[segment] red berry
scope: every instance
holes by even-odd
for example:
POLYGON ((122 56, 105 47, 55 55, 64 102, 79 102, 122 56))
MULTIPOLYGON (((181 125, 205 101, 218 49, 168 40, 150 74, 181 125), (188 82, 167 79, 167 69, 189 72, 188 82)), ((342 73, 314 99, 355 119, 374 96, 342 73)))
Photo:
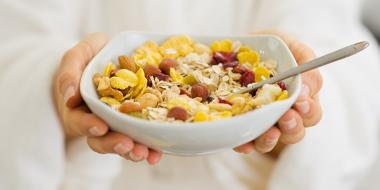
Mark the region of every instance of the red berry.
POLYGON ((240 64, 239 64, 235 66, 232 71, 235 73, 239 73, 242 74, 248 70, 246 67, 240 64))
POLYGON ((254 73, 252 71, 246 70, 248 71, 245 71, 242 75, 240 79, 240 82, 242 86, 247 86, 249 84, 254 82, 254 73))
POLYGON ((163 73, 160 73, 153 76, 155 77, 162 81, 167 81, 169 78, 169 76, 163 73))
POLYGON ((232 105, 232 103, 225 99, 218 97, 219 104, 220 103, 225 104, 232 105))
POLYGON ((286 90, 287 88, 286 89, 286 84, 282 81, 280 81, 277 83, 282 90, 286 90))
POLYGON ((236 53, 230 52, 215 52, 212 57, 211 65, 212 64, 217 64, 222 63, 222 64, 230 62, 237 61, 237 57, 236 53))
POLYGON ((229 67, 233 67, 232 68, 236 67, 239 63, 238 61, 231 61, 233 62, 228 62, 223 64, 223 68, 225 69, 229 67))

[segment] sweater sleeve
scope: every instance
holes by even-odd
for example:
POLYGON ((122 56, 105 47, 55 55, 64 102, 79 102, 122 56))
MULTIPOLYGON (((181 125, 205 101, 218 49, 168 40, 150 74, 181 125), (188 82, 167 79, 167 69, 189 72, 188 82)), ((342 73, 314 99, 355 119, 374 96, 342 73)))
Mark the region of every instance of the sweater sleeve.
POLYGON ((285 31, 296 37, 307 44, 316 51, 317 56, 353 43, 358 41, 367 40, 372 44, 368 49, 359 54, 320 69, 325 82, 320 93, 320 97, 323 110, 323 118, 318 125, 306 130, 306 137, 302 142, 288 147, 282 154, 277 163, 269 183, 269 189, 275 190, 280 189, 290 189, 294 190, 309 189, 354 189, 362 183, 363 178, 375 162, 379 150, 378 146, 379 122, 380 115, 378 95, 380 91, 379 86, 380 61, 377 43, 360 22, 360 1, 331 0, 292 0, 286 1, 276 0, 263 1, 257 19, 257 28, 274 28, 285 31))

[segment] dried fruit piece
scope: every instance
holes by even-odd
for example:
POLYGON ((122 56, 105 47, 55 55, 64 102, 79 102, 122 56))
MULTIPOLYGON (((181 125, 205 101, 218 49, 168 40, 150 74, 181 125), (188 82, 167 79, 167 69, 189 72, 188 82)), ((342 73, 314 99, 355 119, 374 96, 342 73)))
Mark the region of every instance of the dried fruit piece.
POLYGON ((188 114, 186 110, 184 108, 180 107, 174 107, 170 109, 167 115, 168 118, 173 118, 177 120, 187 121, 185 120, 188 118, 188 114))
POLYGON ((122 69, 118 71, 115 73, 115 77, 116 76, 123 79, 124 81, 128 82, 130 87, 133 87, 137 85, 138 84, 138 80, 137 75, 133 72, 129 70, 125 69, 122 69))
POLYGON ((119 64, 121 69, 127 69, 135 73, 137 71, 138 67, 135 63, 134 60, 129 57, 125 55, 123 55, 118 57, 119 64))
POLYGON ((186 99, 182 97, 174 97, 176 98, 169 99, 167 105, 168 108, 170 109, 174 107, 181 107, 189 111, 193 108, 191 106, 188 102, 188 99, 186 99))
POLYGON ((138 102, 139 102, 142 108, 152 107, 156 107, 159 101, 159 98, 155 95, 150 93, 146 93, 144 94, 135 100, 138 102))
POLYGON ((255 82, 259 82, 263 80, 269 79, 270 77, 270 71, 264 67, 262 66, 260 66, 256 68, 255 71, 255 82))
POLYGON ((237 66, 238 64, 239 66, 239 62, 237 61, 231 61, 233 62, 228 62, 224 64, 223 63, 223 68, 226 69, 229 67, 233 68, 237 66))
POLYGON ((213 65, 221 63, 224 64, 230 62, 237 61, 237 58, 235 53, 231 52, 215 52, 212 57, 211 64, 213 65))
POLYGON ((251 83, 255 82, 254 80, 254 76, 253 72, 248 70, 249 71, 244 72, 240 78, 240 83, 242 86, 246 86, 251 83))
POLYGON ((161 73, 154 76, 155 77, 160 80, 163 81, 168 81, 169 77, 169 76, 163 73, 161 73))
POLYGON ((248 68, 247 68, 243 65, 241 64, 239 64, 235 66, 232 71, 235 73, 239 73, 242 74, 248 70, 248 68))
POLYGON ((232 105, 232 103, 225 99, 218 97, 219 104, 220 103, 225 104, 232 105))
POLYGON ((111 73, 115 68, 112 63, 108 63, 105 68, 103 72, 103 75, 107 77, 110 77, 111 73))
POLYGON ((175 68, 177 65, 177 61, 174 59, 163 59, 160 64, 159 67, 159 68, 162 72, 166 74, 170 74, 170 70, 171 68, 175 68))
POLYGON ((205 113, 200 111, 195 113, 193 121, 195 122, 199 122, 208 121, 209 119, 208 115, 205 113))
POLYGON ((277 83, 282 90, 287 90, 286 85, 283 81, 280 81, 277 83))
POLYGON ((277 101, 288 99, 288 91, 287 90, 283 90, 279 96, 277 97, 277 101))
POLYGON ((174 82, 183 83, 183 76, 179 73, 173 68, 170 68, 170 76, 171 78, 174 82))
POLYGON ((255 67, 259 64, 260 60, 260 56, 258 52, 254 51, 246 51, 244 52, 238 53, 237 57, 239 62, 239 63, 243 64, 244 63, 248 63, 254 66, 255 67))
POLYGON ((120 105, 119 110, 120 112, 128 114, 128 113, 135 112, 140 112, 142 109, 141 105, 139 104, 141 103, 130 101, 126 101, 120 105))
POLYGON ((120 102, 113 98, 109 97, 103 97, 99 99, 101 100, 101 101, 111 106, 115 106, 120 105, 120 102))
POLYGON ((196 84, 191 87, 191 97, 194 98, 199 97, 203 100, 201 101, 205 101, 209 95, 208 89, 206 85, 200 84, 196 84))

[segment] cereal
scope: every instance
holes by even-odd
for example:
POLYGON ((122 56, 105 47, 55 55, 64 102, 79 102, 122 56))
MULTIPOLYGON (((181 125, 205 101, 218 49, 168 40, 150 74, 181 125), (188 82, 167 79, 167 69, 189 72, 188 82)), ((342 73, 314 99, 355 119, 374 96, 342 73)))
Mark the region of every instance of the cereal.
POLYGON ((142 119, 167 122, 203 122, 229 118, 261 107, 273 102, 287 99, 289 95, 284 82, 279 82, 275 84, 268 84, 254 92, 242 94, 235 94, 234 92, 255 82, 265 80, 277 74, 277 62, 271 59, 261 60, 260 55, 257 51, 240 42, 227 39, 215 41, 209 46, 192 40, 188 35, 171 36, 161 44, 151 41, 147 41, 130 55, 121 55, 117 57, 118 66, 108 62, 102 73, 94 73, 93 81, 101 101, 119 111, 125 114, 142 119))

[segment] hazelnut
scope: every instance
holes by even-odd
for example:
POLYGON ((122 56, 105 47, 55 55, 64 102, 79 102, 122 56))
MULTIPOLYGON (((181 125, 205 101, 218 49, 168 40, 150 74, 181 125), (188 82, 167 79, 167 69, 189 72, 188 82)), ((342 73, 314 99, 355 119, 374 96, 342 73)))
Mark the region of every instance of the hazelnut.
POLYGON ((170 109, 167 115, 168 118, 173 118, 177 120, 187 121, 185 120, 188 118, 188 114, 186 110, 184 108, 180 107, 174 107, 170 109))
POLYGON ((143 108, 152 107, 156 107, 159 101, 159 98, 155 95, 151 93, 146 93, 144 94, 138 98, 137 97, 137 102, 140 103, 141 107, 143 108))
POLYGON ((160 70, 164 73, 168 75, 170 72, 170 68, 175 68, 177 64, 177 61, 174 59, 163 59, 160 64, 159 67, 160 70))
POLYGON ((141 103, 129 101, 125 101, 127 102, 122 103, 119 108, 119 111, 123 113, 128 113, 126 114, 133 112, 138 112, 142 110, 142 108, 140 104, 141 103))
POLYGON ((148 77, 157 75, 161 73, 161 70, 157 67, 153 65, 148 64, 148 65, 145 66, 143 70, 144 70, 145 76, 147 76, 148 77))
POLYGON ((209 95, 208 89, 206 85, 200 84, 196 84, 192 86, 191 91, 191 97, 194 98, 198 97, 202 98, 203 101, 205 101, 209 95))

